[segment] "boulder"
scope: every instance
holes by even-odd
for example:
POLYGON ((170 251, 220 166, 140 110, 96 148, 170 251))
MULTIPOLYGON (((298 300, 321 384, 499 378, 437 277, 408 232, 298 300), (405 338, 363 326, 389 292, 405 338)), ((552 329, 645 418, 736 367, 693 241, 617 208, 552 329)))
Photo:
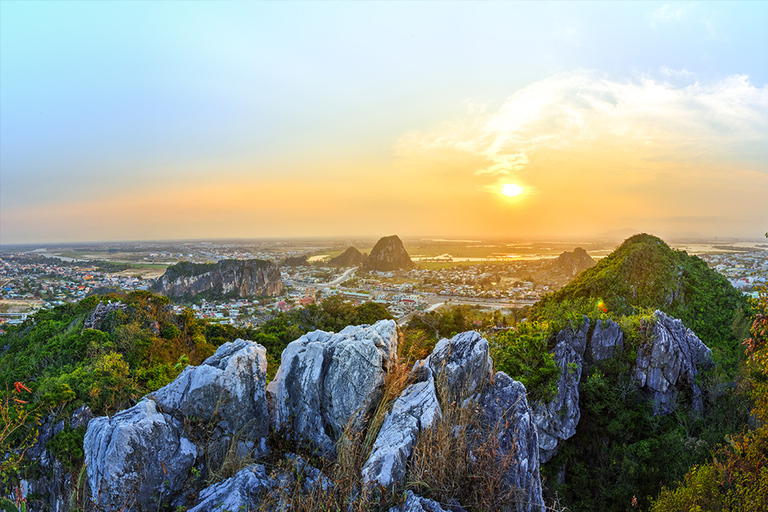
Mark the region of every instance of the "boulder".
POLYGON ((562 330, 556 335, 556 343, 553 353, 554 359, 560 368, 560 376, 557 382, 557 395, 549 402, 539 401, 534 404, 533 410, 534 420, 537 428, 540 463, 547 462, 556 452, 558 444, 574 435, 580 418, 579 399, 579 384, 582 372, 589 328, 589 320, 585 317, 584 321, 578 329, 574 330, 572 326, 562 330))
POLYGON ((539 443, 533 413, 528 403, 525 386, 502 372, 496 372, 492 381, 481 393, 478 402, 482 432, 481 437, 483 443, 492 442, 494 447, 494 467, 503 469, 506 473, 505 479, 506 491, 516 494, 514 512, 543 512, 545 507, 542 495, 539 458, 539 443))
POLYGON ((654 413, 664 415, 672 413, 676 409, 678 396, 681 391, 687 394, 693 408, 699 412, 703 411, 702 394, 695 380, 700 370, 708 369, 712 364, 711 350, 689 329, 685 327, 681 321, 668 316, 657 309, 655 313, 656 321, 649 343, 642 344, 638 350, 634 375, 641 390, 652 402, 654 413))
POLYGON ((232 477, 223 481, 208 487, 201 492, 196 503, 188 512, 206 512, 214 510, 224 512, 240 512, 244 510, 250 510, 254 501, 257 497, 275 486, 275 481, 267 476, 263 465, 251 465, 241 470, 232 477))
POLYGON ((274 379, 267 387, 268 398, 271 405, 270 418, 275 429, 285 431, 290 438, 310 443, 327 455, 335 454, 335 444, 348 424, 355 429, 361 428, 366 414, 378 402, 390 364, 396 359, 398 337, 396 325, 393 320, 382 320, 373 325, 349 326, 336 334, 320 331, 311 332, 290 343, 281 355, 281 364, 274 379))
POLYGON ((423 381, 412 384, 406 388, 394 402, 391 410, 386 416, 375 441, 368 459, 362 469, 363 484, 373 483, 386 487, 392 487, 403 482, 406 472, 407 461, 421 432, 429 428, 442 414, 436 393, 434 377, 429 367, 425 365, 424 370, 425 377, 423 381))
POLYGON ((206 422, 215 421, 228 437, 234 436, 243 441, 259 442, 269 434, 269 417, 265 393, 267 364, 265 348, 255 342, 239 339, 222 344, 214 354, 197 367, 189 366, 172 382, 149 395, 163 411, 178 416, 193 416, 206 422))
POLYGON ((458 510, 464 510, 459 507, 446 510, 437 502, 419 496, 410 491, 406 491, 406 498, 402 505, 390 508, 389 512, 458 512, 458 510))
POLYGON ((85 461, 92 500, 101 508, 116 510, 147 510, 157 508, 159 503, 169 500, 181 491, 197 456, 197 450, 194 444, 184 436, 181 422, 167 414, 161 413, 153 400, 146 398, 136 405, 118 413, 111 418, 99 417, 92 419, 88 425, 84 441, 85 461))
POLYGON ((489 344, 476 330, 458 334, 451 339, 443 339, 439 341, 426 361, 434 376, 441 400, 460 401, 474 394, 483 388, 489 381, 492 375, 492 363, 489 353, 489 344))

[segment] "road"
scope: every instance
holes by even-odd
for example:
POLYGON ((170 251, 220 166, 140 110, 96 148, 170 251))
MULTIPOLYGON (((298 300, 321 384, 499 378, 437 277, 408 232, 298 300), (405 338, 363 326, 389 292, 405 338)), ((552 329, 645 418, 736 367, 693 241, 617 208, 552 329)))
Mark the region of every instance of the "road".
POLYGON ((326 283, 307 283, 295 281, 294 284, 300 286, 320 288, 324 288, 336 286, 347 280, 354 274, 358 267, 354 267, 345 271, 342 275, 331 281, 326 283))

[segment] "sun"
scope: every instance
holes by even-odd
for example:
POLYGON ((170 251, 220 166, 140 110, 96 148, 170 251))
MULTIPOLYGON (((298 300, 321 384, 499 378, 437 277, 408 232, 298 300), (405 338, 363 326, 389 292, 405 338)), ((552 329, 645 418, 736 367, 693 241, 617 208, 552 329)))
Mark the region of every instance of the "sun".
POLYGON ((504 184, 501 188, 501 193, 507 196, 512 197, 520 195, 524 191, 522 187, 516 184, 504 184))

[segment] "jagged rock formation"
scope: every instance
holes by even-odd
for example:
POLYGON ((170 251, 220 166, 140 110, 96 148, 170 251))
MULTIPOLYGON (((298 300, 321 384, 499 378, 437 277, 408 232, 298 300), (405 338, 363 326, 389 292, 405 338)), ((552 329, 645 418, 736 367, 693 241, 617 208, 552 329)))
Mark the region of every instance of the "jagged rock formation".
POLYGON ((275 486, 275 481, 267 476, 264 466, 254 464, 241 470, 234 476, 219 483, 209 486, 201 492, 195 506, 191 508, 188 512, 206 512, 215 510, 235 512, 249 509, 254 500, 275 486))
POLYGON ((179 416, 192 416, 204 421, 216 421, 227 435, 237 435, 239 439, 252 442, 260 442, 269 432, 268 414, 264 384, 266 380, 266 350, 262 346, 249 341, 240 339, 221 345, 213 356, 207 359, 198 367, 189 366, 172 382, 148 396, 164 411, 179 416))
MULTIPOLYGON (((681 322, 656 309, 655 319, 639 348, 632 370, 636 387, 651 403, 654 414, 668 415, 676 410, 678 394, 683 393, 690 397, 691 406, 700 413, 703 409, 702 395, 695 378, 700 371, 708 369, 712 364, 711 350, 689 329, 681 322)), ((564 329, 557 334, 553 357, 562 370, 557 385, 558 393, 550 403, 538 402, 534 405, 534 415, 538 431, 539 451, 542 463, 546 462, 557 453, 558 444, 574 435, 580 418, 579 399, 579 385, 581 378, 592 365, 621 354, 624 349, 624 335, 619 325, 610 320, 598 320, 590 333, 590 323, 586 316, 578 330, 571 327, 564 329)))
POLYGON ((577 247, 571 252, 565 251, 554 260, 550 262, 546 265, 546 270, 552 273, 572 278, 576 276, 583 271, 596 265, 595 261, 582 247, 577 247))
MULTIPOLYGON (((89 422, 84 444, 90 498, 98 508, 136 512, 156 509, 159 502, 200 512, 207 510, 235 511, 250 508, 263 499, 272 499, 280 510, 288 493, 300 486, 304 493, 330 493, 334 484, 318 470, 296 455, 286 454, 288 467, 268 476, 263 465, 252 464, 230 478, 200 490, 198 475, 207 476, 214 447, 240 439, 248 442, 232 448, 258 456, 267 450, 263 442, 268 417, 287 437, 310 443, 328 457, 334 457, 335 443, 348 425, 362 433, 369 418, 365 413, 377 406, 386 375, 395 359, 398 339, 396 324, 388 319, 372 325, 350 326, 336 334, 317 330, 292 342, 283 353, 281 365, 265 396, 266 353, 262 346, 243 340, 225 344, 199 367, 188 367, 175 381, 142 399, 138 404, 111 417, 94 418, 89 422)), ((512 511, 521 512, 543 511, 537 435, 524 386, 502 373, 493 374, 487 341, 474 331, 440 341, 428 358, 417 363, 411 372, 412 382, 394 401, 383 422, 362 472, 363 482, 375 490, 379 484, 391 489, 403 483, 409 458, 421 434, 443 419, 444 407, 457 407, 477 415, 473 425, 450 424, 450 431, 467 428, 472 450, 477 449, 490 438, 494 442, 491 463, 503 469, 502 492, 514 493, 519 499, 512 511)), ((392 511, 442 510, 439 504, 410 493, 402 506, 392 511)), ((457 504, 451 504, 450 510, 464 510, 457 504)))
POLYGON ((384 237, 379 240, 372 250, 370 254, 363 264, 363 268, 367 270, 388 271, 414 267, 414 264, 404 247, 400 238, 396 235, 384 237))
POLYGON ((187 367, 180 377, 130 408, 120 412, 111 418, 98 416, 89 422, 84 441, 84 448, 91 499, 100 506, 113 509, 144 510, 155 505, 159 493, 169 502, 184 503, 194 490, 188 485, 192 468, 205 458, 212 460, 237 437, 243 445, 236 448, 258 454, 266 451, 263 437, 268 433, 268 414, 264 389, 266 382, 266 355, 264 347, 253 342, 239 340, 223 345, 199 367, 187 367), (191 419, 203 422, 214 430, 207 436, 196 436, 194 441, 183 425, 191 419))
POLYGON ((677 397, 682 392, 689 394, 693 408, 699 412, 703 410, 702 394, 696 382, 696 377, 700 370, 706 370, 712 366, 712 352, 691 330, 686 328, 681 321, 670 317, 657 310, 655 314, 657 320, 653 331, 651 344, 640 346, 635 366, 635 377, 642 392, 651 400, 655 413, 664 415, 672 413, 676 409, 677 397))
POLYGON ((421 432, 431 427, 442 414, 435 387, 434 374, 428 365, 421 364, 414 371, 422 380, 407 387, 395 401, 391 410, 387 415, 372 448, 371 453, 362 470, 362 479, 365 484, 375 483, 385 487, 391 487, 404 480, 408 459, 421 432))
POLYGON ((290 343, 282 353, 280 366, 274 379, 266 389, 272 405, 271 418, 274 428, 286 431, 292 438, 309 442, 327 454, 334 454, 336 442, 348 423, 358 424, 379 399, 389 365, 396 358, 398 337, 395 321, 383 319, 372 326, 349 326, 336 334, 319 331, 311 332, 290 343))
POLYGON ((122 302, 114 302, 102 303, 100 302, 93 311, 89 317, 85 320, 83 329, 97 329, 109 313, 119 310, 123 310, 128 306, 122 302))
POLYGON ((185 262, 170 266, 154 285, 156 291, 169 297, 192 297, 200 295, 211 298, 224 297, 246 297, 278 295, 282 290, 282 279, 278 266, 272 262, 252 259, 254 260, 225 260, 209 264, 197 264, 185 262))
POLYGON ((532 410, 526 398, 526 390, 523 384, 512 379, 503 372, 496 372, 492 381, 482 392, 478 401, 482 428, 479 439, 495 438, 496 462, 501 468, 505 464, 509 464, 506 474, 505 482, 507 489, 516 492, 515 512, 544 511, 545 507, 542 494, 537 430, 532 410))
POLYGON ((345 267, 362 265, 366 258, 366 256, 357 249, 353 247, 349 247, 345 252, 340 255, 330 259, 327 263, 330 265, 345 267))
MULTIPOLYGON (((441 418, 443 407, 468 407, 480 414, 480 425, 471 429, 470 443, 486 443, 491 436, 494 442, 494 464, 506 469, 505 484, 510 492, 517 492, 518 502, 514 510, 521 512, 544 509, 539 471, 538 441, 532 411, 527 402, 525 387, 502 372, 493 375, 488 342, 476 332, 464 332, 451 339, 442 339, 427 359, 417 363, 412 371, 416 383, 407 387, 394 403, 392 409, 385 419, 362 473, 364 482, 391 488, 405 477, 407 461, 420 434, 441 418)), ((415 496, 406 510, 442 510, 433 508, 433 502, 415 496)))
POLYGON ((133 407, 120 412, 112 417, 97 417, 90 421, 84 440, 85 462, 92 501, 100 507, 113 510, 148 510, 155 505, 160 494, 166 498, 180 495, 198 454, 195 444, 185 435, 181 421, 160 411, 154 401, 146 398, 133 407))
MULTIPOLYGON (((40 497, 36 505, 49 510, 68 510, 70 498, 74 492, 76 477, 71 474, 70 469, 60 461, 56 459, 48 448, 48 443, 58 434, 67 428, 74 430, 86 426, 93 416, 88 406, 83 406, 74 411, 69 421, 69 426, 63 421, 55 422, 55 415, 49 415, 43 419, 39 428, 39 434, 35 443, 26 453, 28 458, 39 462, 39 470, 34 478, 23 479, 21 483, 26 492, 40 497)), ((33 510, 34 505, 30 505, 29 510, 33 510)))
POLYGON ((589 329, 589 321, 585 318, 583 323, 576 331, 571 327, 560 331, 556 337, 556 343, 553 353, 554 358, 560 369, 560 376, 557 383, 557 393, 553 400, 548 403, 540 401, 533 405, 535 422, 537 427, 540 459, 542 463, 546 462, 555 454, 559 443, 572 437, 576 432, 576 427, 580 419, 579 398, 579 384, 584 364, 584 355, 587 344, 587 337, 589 329))
POLYGON ((445 510, 438 502, 418 496, 411 491, 407 491, 405 501, 401 506, 391 508, 388 512, 466 512, 464 509, 459 506, 450 507, 448 511, 445 510))

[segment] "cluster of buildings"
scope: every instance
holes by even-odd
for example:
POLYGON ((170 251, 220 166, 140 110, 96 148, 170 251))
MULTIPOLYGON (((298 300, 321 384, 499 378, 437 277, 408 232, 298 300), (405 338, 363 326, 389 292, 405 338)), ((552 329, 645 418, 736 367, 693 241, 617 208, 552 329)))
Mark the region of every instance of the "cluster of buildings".
MULTIPOLYGON (((452 298, 490 304, 497 302, 531 303, 560 286, 547 278, 539 261, 517 260, 513 262, 468 264, 436 269, 418 268, 386 272, 374 272, 357 276, 352 268, 337 268, 308 265, 282 267, 284 292, 280 297, 202 302, 190 306, 196 316, 211 321, 243 326, 258 325, 275 314, 320 303, 328 297, 338 296, 354 304, 373 302, 381 304, 396 318, 426 309, 452 298)), ((55 259, 24 258, 0 259, 0 322, 18 323, 36 310, 79 300, 97 291, 116 290, 132 291, 149 289, 153 281, 128 272, 108 273, 93 267, 78 266, 55 259), (28 308, 10 307, 9 303, 26 303, 28 308)), ((701 258, 712 268, 728 278, 732 285, 745 293, 755 295, 758 287, 765 284, 768 276, 768 250, 702 254, 701 258)), ((293 251, 244 251, 236 246, 220 247, 196 247, 194 255, 175 251, 148 252, 142 258, 149 261, 183 257, 190 260, 206 260, 258 258, 279 261, 293 251)), ((185 306, 177 305, 173 308, 180 312, 185 306)))

